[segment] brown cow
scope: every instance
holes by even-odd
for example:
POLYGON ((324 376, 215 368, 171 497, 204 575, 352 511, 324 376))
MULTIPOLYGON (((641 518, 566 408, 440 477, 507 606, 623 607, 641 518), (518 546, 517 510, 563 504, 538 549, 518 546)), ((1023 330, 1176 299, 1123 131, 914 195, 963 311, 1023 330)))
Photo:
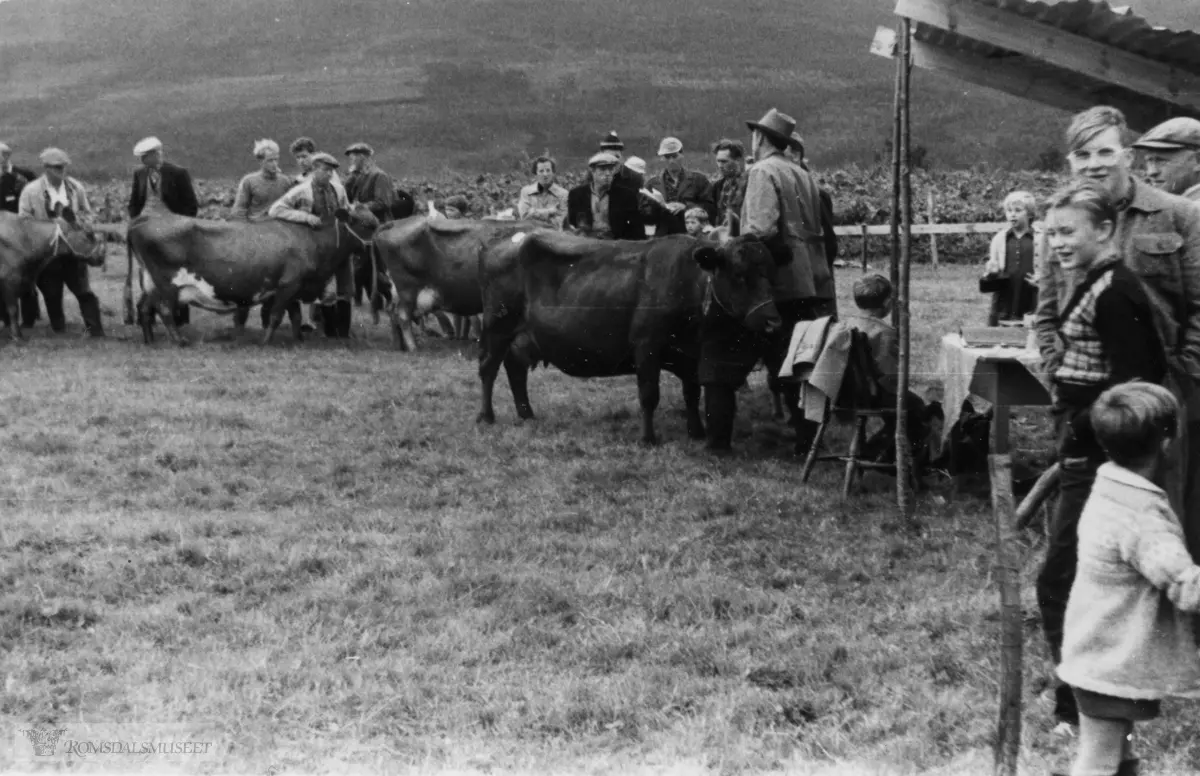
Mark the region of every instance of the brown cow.
MULTIPOLYGON (((129 226, 128 242, 131 258, 136 257, 144 270, 142 281, 150 284, 138 305, 146 343, 152 342, 153 312, 158 308, 173 310, 180 301, 217 313, 232 313, 240 306, 257 304, 272 298, 272 318, 262 343, 268 344, 288 311, 296 340, 302 339, 298 302, 312 302, 320 296, 330 278, 357 253, 367 251, 378 221, 364 205, 355 204, 349 212, 343 210, 318 228, 272 219, 253 222, 225 222, 201 220, 172 214, 158 214, 136 218, 129 226)), ((171 315, 164 315, 164 323, 172 340, 183 344, 171 315)))
POLYGON ((480 258, 489 246, 509 239, 518 232, 529 232, 536 228, 535 224, 503 220, 467 220, 431 219, 426 216, 416 216, 381 227, 375 238, 376 251, 394 286, 395 299, 389 308, 393 326, 393 341, 398 349, 416 350, 412 326, 413 319, 439 310, 459 316, 478 316, 483 308, 479 271, 480 258))
POLYGON ((481 268, 484 298, 484 323, 480 370, 482 401, 479 422, 494 423, 493 386, 501 363, 506 369, 519 417, 533 418, 526 385, 528 369, 542 361, 574 377, 597 377, 636 374, 643 417, 642 441, 653 445, 657 440, 653 418, 659 399, 660 370, 673 372, 683 383, 689 437, 704 439, 704 428, 699 409, 700 386, 697 373, 701 332, 699 324, 704 303, 713 300, 750 330, 768 330, 779 325, 768 279, 773 272, 771 253, 755 236, 741 236, 719 245, 679 235, 650 241, 603 241, 542 229, 522 239, 520 233, 485 256, 481 268))
MULTIPOLYGON (((42 220, 0 211, 0 286, 3 290, 3 302, 8 313, 10 334, 15 341, 23 338, 18 311, 19 300, 23 292, 31 289, 41 271, 59 257, 72 256, 81 259, 90 266, 104 265, 105 244, 92 227, 78 219, 70 208, 65 208, 60 218, 53 220, 42 220)), ((98 304, 96 310, 98 321, 98 304)))

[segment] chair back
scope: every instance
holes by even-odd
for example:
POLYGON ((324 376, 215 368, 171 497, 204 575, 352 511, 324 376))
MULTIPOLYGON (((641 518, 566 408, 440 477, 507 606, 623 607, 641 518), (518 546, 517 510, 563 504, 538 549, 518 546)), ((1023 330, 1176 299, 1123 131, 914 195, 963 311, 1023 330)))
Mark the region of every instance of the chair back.
POLYGON ((877 409, 883 397, 880 385, 880 374, 873 355, 867 333, 852 328, 850 345, 845 374, 835 404, 838 409, 877 409))

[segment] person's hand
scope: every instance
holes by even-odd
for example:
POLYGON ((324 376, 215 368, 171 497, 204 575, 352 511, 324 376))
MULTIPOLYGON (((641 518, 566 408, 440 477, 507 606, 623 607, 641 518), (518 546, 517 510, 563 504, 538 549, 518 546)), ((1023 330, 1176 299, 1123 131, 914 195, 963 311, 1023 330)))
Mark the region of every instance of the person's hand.
POLYGON ((667 206, 664 195, 658 190, 641 189, 640 193, 662 206, 667 206))
POLYGON ((684 203, 676 202, 671 202, 666 204, 666 209, 673 215, 678 214, 686 210, 686 206, 684 203))
POLYGON ((1039 285, 1040 279, 1037 273, 1030 273, 1025 276, 1025 281, 1029 284, 1035 287, 1039 285))

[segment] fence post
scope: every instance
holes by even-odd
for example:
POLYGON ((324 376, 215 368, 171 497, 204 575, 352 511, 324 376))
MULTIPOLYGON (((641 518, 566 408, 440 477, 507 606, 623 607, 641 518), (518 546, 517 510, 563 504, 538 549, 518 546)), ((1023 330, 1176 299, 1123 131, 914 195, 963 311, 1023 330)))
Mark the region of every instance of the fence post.
MULTIPOLYGON (((939 266, 939 260, 937 240, 937 234, 931 234, 931 256, 932 266, 936 276, 939 266)), ((931 186, 927 191, 928 213, 928 222, 931 226, 935 223, 933 190, 931 186)))
POLYGON ((864 222, 861 226, 862 233, 861 260, 861 266, 862 272, 866 272, 868 268, 867 252, 868 232, 868 225, 864 222))

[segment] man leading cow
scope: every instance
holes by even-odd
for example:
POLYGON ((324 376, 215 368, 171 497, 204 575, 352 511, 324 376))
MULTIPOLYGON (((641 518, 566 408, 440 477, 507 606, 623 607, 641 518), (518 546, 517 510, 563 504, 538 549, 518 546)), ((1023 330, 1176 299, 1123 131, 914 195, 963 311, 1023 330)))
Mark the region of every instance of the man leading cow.
MULTIPOLYGON (((396 204, 396 191, 392 177, 375 164, 373 147, 364 142, 356 142, 346 148, 345 153, 349 160, 350 171, 345 182, 346 195, 350 203, 363 203, 382 224, 390 223, 396 204)), ((376 293, 370 301, 373 319, 377 323, 385 299, 391 300, 391 285, 385 273, 376 271, 373 278, 372 262, 365 258, 357 258, 354 269, 355 289, 355 301, 360 303, 362 291, 371 289, 373 283, 376 293)))
MULTIPOLYGON (((7 144, 0 142, 0 211, 18 213, 20 195, 23 188, 38 177, 34 171, 15 165, 12 161, 12 150, 7 144)), ((34 284, 21 293, 19 304, 22 325, 26 328, 31 328, 40 316, 39 311, 38 291, 34 284)), ((9 325, 10 320, 6 309, 0 309, 0 322, 9 325)))
MULTIPOLYGON (((345 189, 332 183, 334 172, 341 165, 331 154, 321 152, 311 156, 312 169, 310 175, 269 208, 270 217, 308 225, 316 230, 340 209, 349 210, 349 203, 345 189)), ((326 335, 347 339, 350 335, 352 316, 353 265, 348 263, 339 269, 327 286, 322 302, 326 335)))
MULTIPOLYGON (((145 211, 161 208, 171 213, 189 217, 197 217, 199 209, 196 192, 189 172, 184 168, 165 161, 163 143, 156 137, 151 136, 143 139, 135 145, 133 153, 141 162, 141 167, 135 171, 128 208, 130 219, 135 219, 145 211)), ((190 307, 181 304, 174 312, 175 326, 180 327, 190 322, 190 307)))
MULTIPOLYGON (((92 213, 83 184, 65 174, 71 162, 65 151, 57 148, 47 148, 40 156, 44 174, 23 188, 19 202, 19 213, 36 219, 53 220, 69 210, 80 218, 88 218, 92 213)), ((51 262, 40 272, 37 283, 44 297, 51 328, 57 332, 65 331, 65 319, 62 303, 63 287, 68 288, 77 299, 86 330, 91 337, 104 337, 99 301, 91 289, 87 262, 73 254, 59 257, 51 262)))

